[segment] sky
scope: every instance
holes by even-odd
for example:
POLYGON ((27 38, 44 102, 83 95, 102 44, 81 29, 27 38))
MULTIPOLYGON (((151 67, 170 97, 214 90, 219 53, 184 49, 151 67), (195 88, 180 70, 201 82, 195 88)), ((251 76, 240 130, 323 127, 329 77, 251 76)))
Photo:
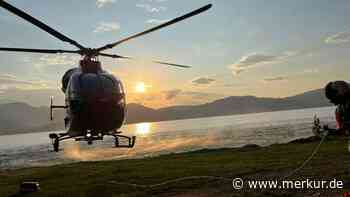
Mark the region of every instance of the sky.
MULTIPOLYGON (((100 58, 104 68, 121 79, 126 89, 128 103, 137 103, 154 108, 176 105, 189 105, 205 103, 228 96, 251 95, 261 97, 285 97, 324 87, 331 80, 347 80, 350 69, 348 65, 350 48, 350 26, 348 20, 350 16, 350 0, 295 0, 291 1, 271 0, 65 0, 61 1, 51 0, 6 0, 11 4, 27 12, 85 46, 98 47, 121 39, 127 36, 144 30, 208 4, 212 3, 213 7, 208 11, 185 21, 122 44, 108 52, 129 56, 138 57, 144 60, 131 61, 100 58), (190 65, 191 69, 181 69, 148 62, 144 59, 152 59, 190 65)), ((49 104, 49 97, 54 95, 56 104, 63 103, 64 96, 60 91, 60 80, 65 71, 77 65, 80 57, 75 55, 49 55, 0 52, 0 103, 18 101, 37 106, 45 106, 49 104)), ((71 45, 64 43, 5 10, 0 8, 0 47, 18 47, 60 49, 76 49, 71 45)))

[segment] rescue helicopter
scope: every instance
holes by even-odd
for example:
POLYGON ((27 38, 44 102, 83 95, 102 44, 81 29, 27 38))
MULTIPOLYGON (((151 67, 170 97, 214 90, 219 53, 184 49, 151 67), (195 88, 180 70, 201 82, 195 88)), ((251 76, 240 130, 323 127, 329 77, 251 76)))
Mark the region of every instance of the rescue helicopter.
MULTIPOLYGON (((115 76, 102 69, 102 65, 98 59, 99 56, 108 57, 118 59, 135 59, 128 56, 124 56, 117 54, 104 53, 103 51, 116 47, 138 37, 142 36, 192 17, 208 10, 213 6, 209 4, 186 14, 163 23, 154 27, 112 43, 103 46, 98 48, 90 48, 86 47, 49 26, 20 9, 3 0, 0 0, 1 7, 23 19, 60 40, 75 46, 77 50, 19 48, 0 48, 0 51, 51 54, 60 54, 64 53, 80 55, 82 58, 79 63, 78 67, 67 70, 62 78, 62 90, 65 95, 65 105, 54 105, 51 97, 50 110, 50 118, 53 119, 53 109, 66 109, 66 116, 64 120, 66 131, 65 133, 53 133, 49 134, 53 147, 54 151, 58 152, 60 141, 71 139, 78 141, 87 141, 88 144, 92 144, 96 140, 103 140, 103 136, 112 136, 115 140, 115 147, 120 148, 133 148, 135 144, 136 136, 131 137, 122 135, 120 129, 124 122, 126 111, 126 103, 125 92, 121 80, 115 76), (127 142, 124 145, 121 141, 127 142)), ((191 66, 160 61, 149 61, 154 63, 183 68, 188 68, 191 66)))

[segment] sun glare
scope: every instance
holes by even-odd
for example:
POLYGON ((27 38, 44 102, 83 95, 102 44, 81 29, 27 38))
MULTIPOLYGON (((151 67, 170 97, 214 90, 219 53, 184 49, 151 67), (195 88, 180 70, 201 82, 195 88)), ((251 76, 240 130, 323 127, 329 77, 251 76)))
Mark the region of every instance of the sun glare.
POLYGON ((139 82, 135 87, 135 91, 138 93, 142 93, 146 92, 146 86, 144 82, 139 82))
POLYGON ((140 124, 136 124, 136 133, 142 136, 146 136, 146 135, 150 134, 152 125, 152 123, 138 123, 140 124))

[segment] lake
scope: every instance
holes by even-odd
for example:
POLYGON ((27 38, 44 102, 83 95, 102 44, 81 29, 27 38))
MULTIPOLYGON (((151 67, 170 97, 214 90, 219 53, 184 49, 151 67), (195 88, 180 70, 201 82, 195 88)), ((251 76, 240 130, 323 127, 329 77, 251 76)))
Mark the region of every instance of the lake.
POLYGON ((85 142, 76 142, 72 140, 60 143, 63 150, 57 153, 52 151, 52 147, 49 139, 48 134, 52 132, 42 132, 25 134, 9 135, 0 136, 0 169, 51 165, 81 161, 87 161, 117 159, 150 157, 170 153, 175 153, 203 149, 205 148, 210 149, 228 147, 240 147, 249 144, 256 144, 262 146, 266 146, 277 143, 284 143, 299 138, 308 137, 312 135, 311 129, 314 115, 317 114, 321 121, 334 124, 334 107, 326 107, 322 108, 314 108, 294 110, 238 115, 192 119, 149 123, 143 123, 128 125, 122 127, 123 134, 137 136, 136 146, 132 149, 119 149, 113 148, 114 143, 114 139, 106 137, 104 141, 98 141, 89 147, 85 142))

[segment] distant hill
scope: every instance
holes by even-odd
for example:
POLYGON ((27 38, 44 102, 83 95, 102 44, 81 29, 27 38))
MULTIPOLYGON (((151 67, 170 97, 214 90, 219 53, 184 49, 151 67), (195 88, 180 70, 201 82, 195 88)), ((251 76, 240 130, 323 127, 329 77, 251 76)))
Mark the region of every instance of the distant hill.
POLYGON ((308 108, 330 106, 329 101, 325 98, 323 89, 318 89, 294 96, 283 98, 262 98, 251 96, 231 96, 208 103, 200 105, 188 106, 176 106, 164 108, 156 110, 148 108, 135 104, 129 105, 128 112, 128 122, 131 123, 146 121, 150 122, 154 121, 158 121, 182 119, 216 116, 240 114, 263 112, 285 110, 308 108))
MULTIPOLYGON (((176 106, 158 109, 153 109, 137 104, 128 104, 127 123, 148 122, 183 119, 204 117, 239 114, 263 112, 282 110, 286 110, 317 107, 330 106, 330 104, 324 95, 323 89, 318 89, 294 96, 283 98, 262 98, 251 96, 231 96, 208 103, 200 105, 182 106, 176 106)), ((10 104, 0 104, 0 134, 17 133, 39 131, 47 131, 57 129, 63 129, 64 110, 59 110, 55 112, 55 120, 52 122, 49 121, 49 109, 46 107, 33 107, 27 104, 21 103, 12 103, 10 104)))
POLYGON ((63 115, 63 112, 57 112, 57 119, 51 122, 49 119, 49 108, 45 107, 33 107, 27 104, 23 103, 10 103, 8 104, 0 104, 0 134, 10 134, 14 132, 19 133, 39 131, 46 131, 52 129, 63 129, 63 123, 62 119, 63 115))

